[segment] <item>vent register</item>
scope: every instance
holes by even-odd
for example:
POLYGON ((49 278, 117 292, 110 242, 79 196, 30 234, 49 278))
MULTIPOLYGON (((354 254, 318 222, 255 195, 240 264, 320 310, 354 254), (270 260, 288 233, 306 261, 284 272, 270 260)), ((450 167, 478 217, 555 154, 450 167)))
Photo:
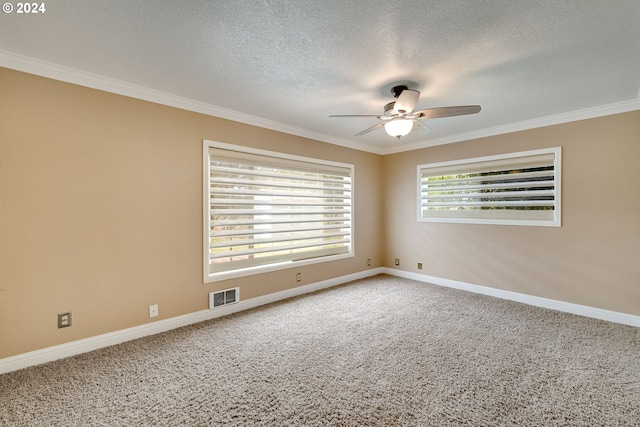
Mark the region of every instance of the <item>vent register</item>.
POLYGON ((215 292, 211 292, 209 295, 209 309, 212 310, 215 308, 230 304, 235 303, 239 301, 239 287, 232 288, 215 292))

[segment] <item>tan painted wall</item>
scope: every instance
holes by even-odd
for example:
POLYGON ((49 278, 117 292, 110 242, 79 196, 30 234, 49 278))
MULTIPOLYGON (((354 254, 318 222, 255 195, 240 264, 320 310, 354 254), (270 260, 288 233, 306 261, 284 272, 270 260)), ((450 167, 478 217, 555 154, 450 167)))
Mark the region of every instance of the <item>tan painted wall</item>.
POLYGON ((640 315, 640 192, 636 189, 640 167, 640 111, 409 152, 384 157, 38 77, 0 68, 0 358, 206 309, 209 291, 240 285, 243 299, 296 287, 295 272, 302 271, 302 285, 365 270, 367 257, 373 259, 372 267, 393 266, 393 258, 401 258, 403 270, 640 315), (218 141, 355 164, 355 258, 204 285, 202 281, 202 139, 218 141), (417 164, 547 147, 563 145, 563 228, 417 223, 415 202, 417 164), (73 311, 73 327, 56 329, 57 312, 73 311), (159 304, 160 317, 149 320, 148 305, 159 304), (417 261, 425 265, 421 272, 415 268, 417 261))
POLYGON ((372 259, 372 268, 381 266, 382 202, 382 160, 380 156, 64 83, 0 68, 0 358, 206 309, 209 291, 240 285, 242 299, 254 297, 365 270, 367 257, 372 259), (202 139, 218 141, 355 164, 355 258, 204 285, 202 275, 202 139), (57 330, 57 312, 73 312, 73 327, 57 330), (149 319, 148 306, 159 303, 159 318, 149 319), (302 272, 302 283, 295 283, 296 271, 302 272))
POLYGON ((385 177, 385 241, 384 266, 393 267, 393 259, 400 258, 402 270, 631 314, 640 316, 640 157, 640 111, 610 116, 385 156, 383 160, 385 177), (499 154, 556 146, 563 146, 562 183, 562 228, 431 223, 417 223, 416 218, 416 167, 420 164, 499 154), (417 270, 417 262, 423 262, 423 270, 417 270))

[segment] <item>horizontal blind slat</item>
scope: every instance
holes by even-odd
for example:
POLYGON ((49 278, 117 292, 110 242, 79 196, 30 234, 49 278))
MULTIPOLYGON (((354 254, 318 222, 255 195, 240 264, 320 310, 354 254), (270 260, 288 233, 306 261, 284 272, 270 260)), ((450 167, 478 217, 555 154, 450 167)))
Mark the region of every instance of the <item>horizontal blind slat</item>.
POLYGON ((519 188, 541 187, 554 188, 555 183, 552 179, 548 181, 537 181, 521 182, 509 183, 487 184, 464 185, 456 186, 424 186, 420 192, 424 193, 454 191, 479 190, 477 189, 492 190, 519 188))
POLYGON ((232 240, 226 240, 216 244, 215 240, 210 244, 210 248, 214 249, 221 248, 228 248, 267 245, 277 243, 301 241, 314 241, 321 240, 325 241, 332 238, 345 236, 349 234, 349 231, 344 231, 342 232, 337 232, 317 234, 312 235, 301 233, 302 234, 292 235, 274 238, 264 238, 258 235, 255 238, 251 235, 238 236, 232 240), (252 237, 250 238, 241 238, 243 237, 252 237))
POLYGON ((512 191, 490 192, 485 193, 481 192, 456 193, 452 194, 434 194, 428 193, 422 196, 422 200, 429 200, 452 199, 452 198, 459 199, 483 199, 489 202, 491 199, 512 198, 522 198, 545 197, 554 197, 554 189, 549 190, 519 191, 512 191))
POLYGON ((230 164, 226 167, 212 161, 210 169, 210 174, 218 174, 231 177, 236 176, 255 176, 267 178, 288 179, 296 179, 321 182, 342 182, 349 181, 350 175, 345 171, 336 174, 335 171, 330 173, 312 172, 307 171, 299 172, 279 168, 257 167, 251 165, 239 163, 230 164))
POLYGON ((270 206, 284 207, 288 206, 294 208, 302 206, 325 207, 346 207, 350 206, 350 202, 341 201, 339 202, 331 200, 322 199, 318 200, 316 199, 304 201, 274 200, 268 200, 230 199, 211 199, 211 204, 217 209, 224 206, 234 206, 238 207, 243 206, 255 206, 259 209, 262 207, 272 207, 270 206))
POLYGON ((488 175, 470 176, 466 173, 459 173, 454 176, 438 179, 438 176, 429 175, 423 175, 422 180, 422 185, 436 185, 450 183, 475 182, 482 182, 508 180, 521 181, 526 182, 526 180, 541 178, 546 178, 552 181, 553 179, 553 170, 544 170, 546 171, 522 172, 508 174, 508 173, 493 175, 488 175))
POLYGON ((221 176, 211 176, 212 184, 217 186, 221 186, 225 185, 230 186, 242 186, 252 188, 270 187, 279 188, 317 189, 319 190, 334 189, 339 190, 343 189, 348 191, 350 182, 340 181, 323 181, 325 184, 309 183, 302 183, 300 179, 293 179, 269 180, 251 180, 231 177, 227 175, 223 175, 221 176))
POLYGON ((421 206, 428 208, 431 206, 436 207, 442 207, 447 206, 454 207, 477 206, 484 206, 488 208, 499 206, 552 206, 554 205, 553 201, 541 200, 527 200, 523 201, 497 201, 488 204, 484 202, 440 202, 426 203, 421 206))
POLYGON ((295 250, 300 250, 317 247, 322 248, 335 245, 349 243, 350 239, 339 239, 341 240, 330 241, 323 243, 316 242, 308 243, 304 243, 262 248, 255 248, 247 250, 230 251, 222 252, 212 252, 210 258, 212 260, 216 259, 250 255, 264 254, 264 253, 288 251, 295 250))
POLYGON ((228 227, 251 226, 259 227, 262 225, 268 225, 279 226, 285 224, 307 223, 311 224, 321 222, 335 222, 350 223, 350 217, 346 216, 339 216, 328 218, 322 214, 314 217, 305 216, 304 218, 300 217, 295 219, 283 218, 274 218, 265 220, 263 219, 253 219, 249 218, 241 219, 219 219, 214 221, 210 221, 210 227, 228 227))
MULTIPOLYGON (((251 190, 228 188, 210 188, 210 197, 219 198, 244 196, 249 197, 297 198, 307 199, 310 198, 318 198, 321 193, 317 192, 279 191, 266 191, 258 192, 251 190)), ((325 198, 350 200, 351 196, 349 192, 341 191, 326 190, 322 192, 325 194, 325 198)))
POLYGON ((329 225, 317 225, 306 227, 294 227, 272 228, 252 228, 248 229, 244 228, 240 229, 224 230, 217 230, 214 232, 210 232, 210 238, 231 237, 238 236, 253 235, 258 236, 262 234, 269 234, 292 233, 304 231, 317 231, 340 230, 348 228, 350 224, 345 224, 341 222, 340 223, 329 225))

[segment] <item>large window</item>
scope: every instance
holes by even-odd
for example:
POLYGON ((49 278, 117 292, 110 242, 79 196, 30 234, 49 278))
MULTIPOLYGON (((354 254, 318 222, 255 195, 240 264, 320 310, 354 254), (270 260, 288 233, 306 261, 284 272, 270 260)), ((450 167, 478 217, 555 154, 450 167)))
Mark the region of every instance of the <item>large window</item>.
POLYGON ((204 141, 205 209, 204 215, 205 241, 205 282, 252 274, 276 269, 352 256, 352 188, 353 166, 214 142, 204 141))
POLYGON ((560 226, 560 185, 561 147, 448 162, 418 165, 418 220, 422 221, 547 226, 560 226))

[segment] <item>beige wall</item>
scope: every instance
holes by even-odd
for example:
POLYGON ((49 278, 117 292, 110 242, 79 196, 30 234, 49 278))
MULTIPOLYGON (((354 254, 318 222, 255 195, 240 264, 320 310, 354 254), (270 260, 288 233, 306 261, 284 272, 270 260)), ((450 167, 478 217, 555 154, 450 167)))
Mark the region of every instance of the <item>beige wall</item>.
POLYGON ((210 291, 239 285, 244 299, 362 271, 371 257, 372 267, 393 266, 393 258, 400 258, 404 270, 640 315, 640 192, 636 189, 640 159, 640 111, 387 156, 375 155, 0 68, 0 358, 206 309, 210 291), (320 264, 205 285, 202 280, 202 139, 218 141, 355 164, 355 258, 320 264), (416 164, 546 147, 563 145, 563 228, 420 223, 416 222, 416 164), (73 327, 57 330, 57 312, 72 311, 73 327), (148 305, 159 304, 160 316, 149 320, 148 305), (295 283, 296 271, 302 271, 302 284, 295 283), (415 268, 417 261, 425 265, 421 272, 415 268))
POLYGON ((382 196, 381 156, 363 152, 38 77, 0 68, 0 358, 206 309, 209 291, 240 285, 242 299, 254 297, 365 270, 367 257, 372 259, 372 268, 381 266, 382 196), (202 139, 218 141, 355 164, 355 258, 204 285, 202 277, 202 139), (57 312, 73 312, 73 327, 57 330, 57 312), (149 319, 148 306, 159 303, 159 318, 149 319), (297 271, 302 272, 302 283, 294 281, 297 271))
POLYGON ((385 177, 385 242, 384 265, 392 268, 395 257, 401 260, 401 269, 432 276, 632 314, 640 316, 640 149, 640 111, 621 114, 385 156, 383 160, 385 177), (562 183, 562 228, 431 223, 417 223, 416 218, 416 167, 420 164, 521 151, 556 146, 563 146, 562 183), (423 270, 417 270, 417 262, 423 262, 423 270))

